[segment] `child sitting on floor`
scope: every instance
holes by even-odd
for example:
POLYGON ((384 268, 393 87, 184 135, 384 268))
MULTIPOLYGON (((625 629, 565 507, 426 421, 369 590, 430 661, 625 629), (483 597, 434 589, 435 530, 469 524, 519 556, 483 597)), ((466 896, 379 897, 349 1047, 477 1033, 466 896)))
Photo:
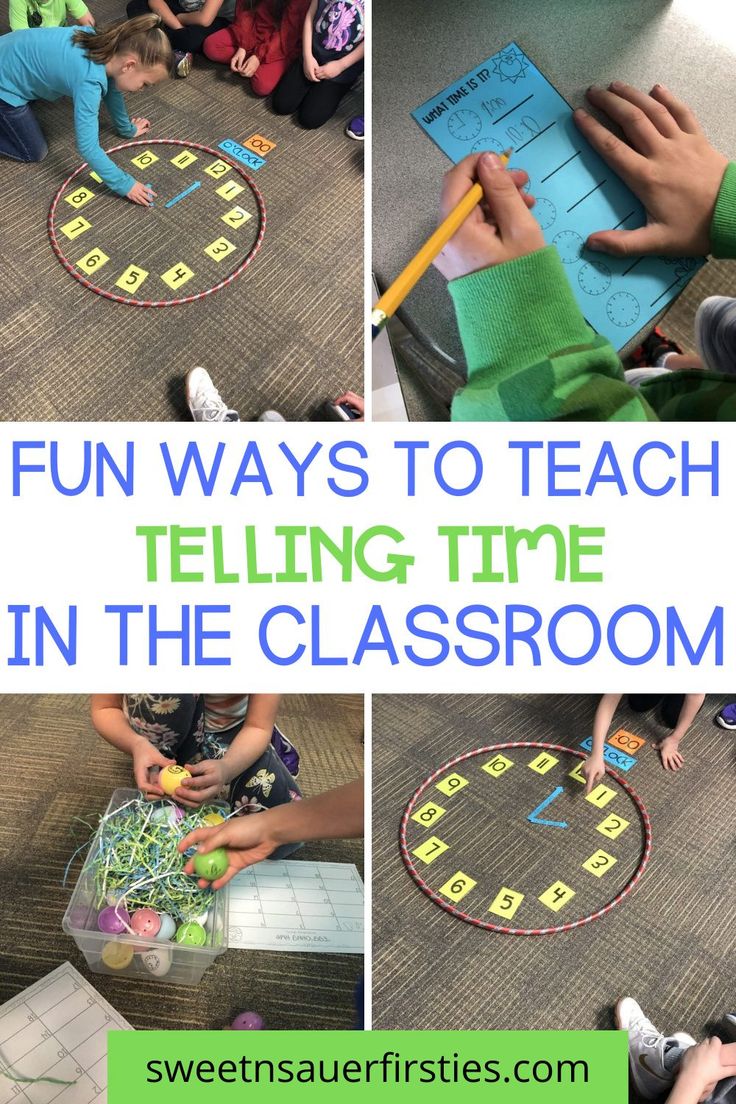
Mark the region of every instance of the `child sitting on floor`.
POLYGON ((295 778, 299 768, 299 754, 274 724, 279 702, 279 695, 137 695, 92 695, 91 714, 94 727, 105 740, 131 756, 136 785, 149 799, 161 798, 165 794, 157 780, 158 771, 174 762, 186 767, 192 777, 184 781, 173 795, 178 804, 193 808, 226 794, 232 809, 240 813, 254 813, 301 798, 301 792, 295 778))
POLYGON ((206 39, 202 50, 210 60, 222 64, 229 64, 231 71, 242 78, 250 78, 252 91, 258 96, 267 96, 272 92, 288 68, 300 55, 303 23, 310 0, 237 0, 234 22, 206 39))
POLYGON ((633 1082, 638 1093, 644 1100, 660 1099, 666 1091, 668 1104, 693 1104, 706 1101, 710 1104, 733 1104, 736 1100, 736 1043, 723 1044, 718 1037, 712 1037, 699 1044, 686 1032, 678 1032, 666 1036, 656 1028, 633 998, 624 997, 616 1005, 616 1027, 629 1033, 629 1063, 633 1082))
POLYGON ((92 28, 51 27, 19 31, 0 37, 0 154, 21 162, 39 162, 49 150, 31 105, 36 100, 54 101, 66 95, 73 100, 75 133, 79 154, 111 190, 139 205, 150 206, 155 195, 148 186, 138 182, 105 154, 99 143, 99 113, 101 101, 105 103, 118 133, 125 138, 135 138, 151 128, 148 119, 128 117, 122 92, 137 92, 167 78, 171 62, 171 50, 157 15, 149 15, 117 23, 100 32, 92 28))
POLYGON ((208 37, 228 27, 235 14, 235 0, 129 0, 126 11, 130 18, 152 10, 160 17, 165 32, 174 50, 174 74, 180 78, 185 78, 191 71, 194 53, 202 52, 204 43, 208 37))
POLYGON ((273 110, 279 114, 291 114, 298 111, 298 120, 304 128, 313 129, 320 127, 333 116, 342 98, 355 83, 363 70, 364 44, 364 0, 311 0, 303 24, 302 39, 303 57, 293 62, 277 86, 273 98, 273 110))
MULTIPOLYGON (((672 771, 680 770, 684 761, 679 751, 679 745, 705 700, 705 694, 687 694, 683 695, 629 695, 628 702, 634 712, 645 712, 662 702, 662 721, 673 730, 669 736, 661 738, 654 746, 660 751, 663 768, 672 771)), ((615 712, 621 700, 622 694, 603 694, 597 707, 593 726, 592 751, 581 768, 586 780, 586 795, 605 777, 604 745, 615 712)))
POLYGON ((34 28, 63 26, 70 20, 79 25, 95 26, 95 20, 83 0, 10 0, 9 9, 9 24, 12 31, 34 28))

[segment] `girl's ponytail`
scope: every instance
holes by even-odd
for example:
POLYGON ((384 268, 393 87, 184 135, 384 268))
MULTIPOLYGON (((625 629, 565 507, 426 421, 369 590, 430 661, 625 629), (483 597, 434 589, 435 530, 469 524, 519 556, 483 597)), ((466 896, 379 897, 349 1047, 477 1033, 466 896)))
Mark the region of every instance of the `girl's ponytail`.
POLYGON ((103 30, 92 33, 80 29, 73 34, 72 39, 73 43, 81 47, 92 61, 104 65, 116 55, 130 53, 136 56, 145 70, 161 65, 170 70, 172 62, 172 51, 169 41, 162 28, 160 15, 150 12, 128 20, 123 20, 112 24, 103 30))

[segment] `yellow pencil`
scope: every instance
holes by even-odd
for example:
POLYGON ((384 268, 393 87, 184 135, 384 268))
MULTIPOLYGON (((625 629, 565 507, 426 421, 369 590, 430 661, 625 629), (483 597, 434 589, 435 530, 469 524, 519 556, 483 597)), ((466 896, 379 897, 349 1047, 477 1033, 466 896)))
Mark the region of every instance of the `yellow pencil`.
MULTIPOLYGON (((434 232, 414 257, 379 299, 371 312, 372 334, 373 339, 379 333, 401 304, 405 298, 459 228, 484 197, 483 188, 476 182, 434 232)), ((512 150, 508 150, 500 155, 504 165, 508 164, 512 150)))

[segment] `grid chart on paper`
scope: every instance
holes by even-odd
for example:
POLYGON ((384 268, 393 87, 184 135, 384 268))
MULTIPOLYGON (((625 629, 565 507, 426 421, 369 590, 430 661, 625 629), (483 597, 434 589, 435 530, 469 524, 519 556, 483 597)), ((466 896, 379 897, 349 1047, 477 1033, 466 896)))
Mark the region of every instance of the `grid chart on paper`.
POLYGON ((106 1002, 70 963, 65 963, 0 1007, 0 1069, 17 1077, 52 1078, 75 1083, 67 1085, 14 1082, 0 1074, 0 1104, 24 1101, 34 1104, 104 1104, 107 1096, 107 1032, 112 1029, 132 1029, 131 1025, 106 1002))
POLYGON ((229 918, 229 946, 243 949, 298 950, 362 954, 364 938, 364 887, 354 864, 283 860, 262 862, 238 874, 230 883, 229 918))

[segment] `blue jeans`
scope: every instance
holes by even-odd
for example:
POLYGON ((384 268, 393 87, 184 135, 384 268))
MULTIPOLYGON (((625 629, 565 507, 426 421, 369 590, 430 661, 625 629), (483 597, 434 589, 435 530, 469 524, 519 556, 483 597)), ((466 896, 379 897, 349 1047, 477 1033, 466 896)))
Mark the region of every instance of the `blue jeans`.
POLYGON ((17 107, 0 100, 0 155, 22 162, 38 162, 44 159, 48 151, 48 146, 38 123, 29 104, 17 107))

